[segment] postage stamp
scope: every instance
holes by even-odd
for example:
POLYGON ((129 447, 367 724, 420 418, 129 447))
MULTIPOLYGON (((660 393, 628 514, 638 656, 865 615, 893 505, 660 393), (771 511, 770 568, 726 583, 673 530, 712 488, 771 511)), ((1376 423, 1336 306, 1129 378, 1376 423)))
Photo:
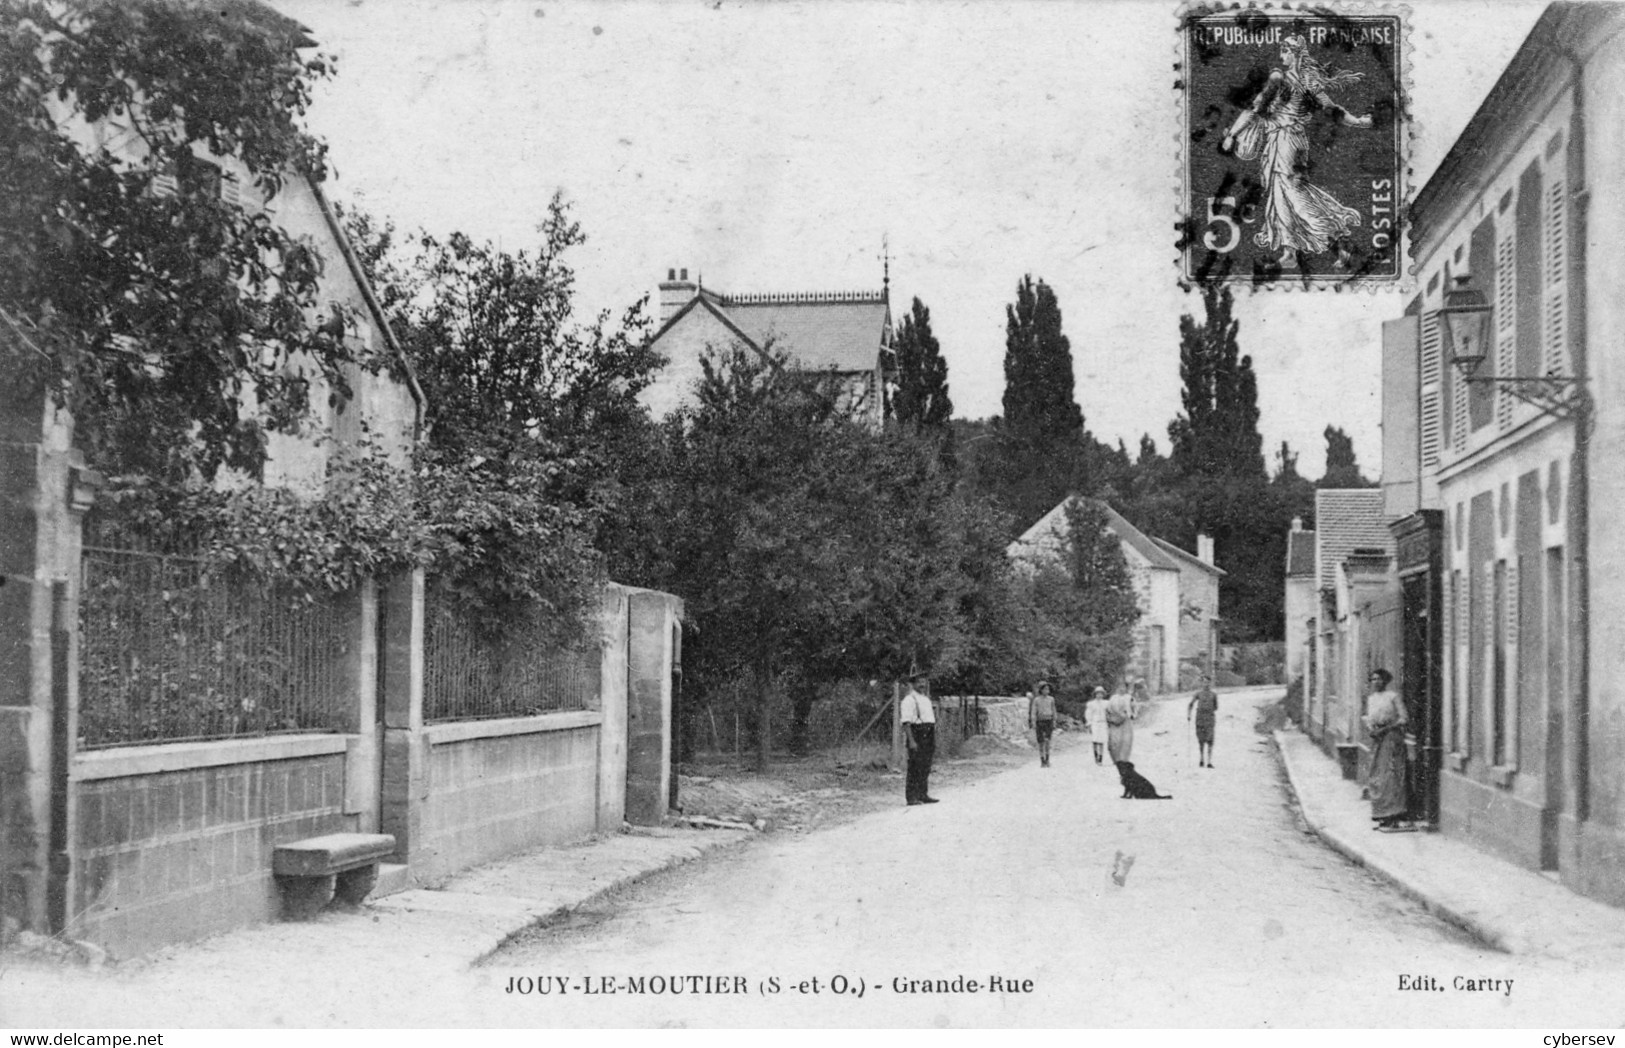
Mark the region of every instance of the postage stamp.
POLYGON ((1279 7, 1204 4, 1181 11, 1177 85, 1182 98, 1183 180, 1179 241, 1183 281, 1192 284, 1219 282, 1258 286, 1320 288, 1403 285, 1408 279, 1403 223, 1408 121, 1405 89, 1406 24, 1403 8, 1342 5, 1279 7))

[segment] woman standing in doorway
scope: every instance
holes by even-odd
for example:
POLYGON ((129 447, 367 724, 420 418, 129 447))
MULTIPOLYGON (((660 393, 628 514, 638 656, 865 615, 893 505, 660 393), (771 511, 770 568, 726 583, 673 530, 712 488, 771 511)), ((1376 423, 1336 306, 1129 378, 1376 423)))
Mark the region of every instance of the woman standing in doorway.
POLYGON ((1366 699, 1363 723, 1373 739, 1373 754, 1368 785, 1375 830, 1394 831, 1408 812, 1407 765, 1404 739, 1407 716, 1402 698, 1388 688, 1393 676, 1383 668, 1372 670, 1369 680, 1374 690, 1366 699))

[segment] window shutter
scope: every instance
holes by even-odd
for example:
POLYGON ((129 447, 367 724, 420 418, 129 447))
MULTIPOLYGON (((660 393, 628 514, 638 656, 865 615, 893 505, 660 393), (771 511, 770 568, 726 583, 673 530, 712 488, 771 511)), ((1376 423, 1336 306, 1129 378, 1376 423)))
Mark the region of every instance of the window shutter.
POLYGON ((236 175, 228 172, 223 172, 220 182, 221 200, 235 207, 240 207, 242 203, 241 185, 236 175))
POLYGON ((1451 448, 1458 453, 1465 450, 1469 425, 1469 395, 1468 384, 1463 377, 1458 376, 1452 385, 1452 405, 1451 448))
POLYGON ((1423 315, 1421 326, 1420 393, 1421 412, 1420 427, 1421 462, 1424 472, 1437 469, 1439 463, 1441 431, 1441 338, 1438 313, 1434 311, 1423 315))
POLYGON ((1506 624, 1505 651, 1505 689, 1506 693, 1504 765, 1515 768, 1518 764, 1519 723, 1520 715, 1519 708, 1522 698, 1519 686, 1519 641, 1520 633, 1519 610, 1519 557, 1511 557, 1506 563, 1504 620, 1506 624))
POLYGON ((1565 375, 1568 369, 1566 299, 1566 280, 1568 240, 1566 222, 1566 180, 1555 176, 1546 194, 1544 270, 1547 276, 1544 307, 1542 373, 1548 375, 1565 375))
MULTIPOLYGON (((1515 374, 1515 319, 1516 315, 1514 238, 1510 234, 1498 243, 1496 261, 1497 278, 1495 307, 1497 343, 1494 375, 1509 376, 1515 374)), ((1498 389, 1496 394, 1495 413, 1497 428, 1504 430, 1511 427, 1514 397, 1504 389, 1498 389)))
POLYGON ((162 197, 174 196, 178 190, 178 180, 173 168, 167 167, 155 176, 152 183, 152 190, 155 195, 162 197))

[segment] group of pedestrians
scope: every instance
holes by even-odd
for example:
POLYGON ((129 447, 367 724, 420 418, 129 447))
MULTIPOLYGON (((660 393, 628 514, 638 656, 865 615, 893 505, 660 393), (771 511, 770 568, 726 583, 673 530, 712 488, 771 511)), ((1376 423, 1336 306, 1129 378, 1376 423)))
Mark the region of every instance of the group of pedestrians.
MULTIPOLYGON (((1110 698, 1103 687, 1095 687, 1084 708, 1084 730, 1090 734, 1095 763, 1100 766, 1108 756, 1114 765, 1132 758, 1135 723, 1141 709, 1141 702, 1132 683, 1125 681, 1110 698)), ((1187 720, 1194 720, 1200 767, 1211 767, 1218 698, 1205 677, 1187 708, 1187 720)), ((1042 767, 1050 766, 1052 738, 1055 724, 1055 700, 1050 682, 1040 681, 1029 695, 1028 727, 1035 732, 1042 767)))

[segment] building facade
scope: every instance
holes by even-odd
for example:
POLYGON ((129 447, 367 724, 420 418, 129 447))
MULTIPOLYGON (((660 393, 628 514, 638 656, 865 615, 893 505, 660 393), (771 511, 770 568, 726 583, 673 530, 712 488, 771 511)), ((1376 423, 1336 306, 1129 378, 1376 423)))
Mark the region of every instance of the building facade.
MULTIPOLYGON (((1212 564, 1212 539, 1199 535, 1200 557, 1142 532, 1103 501, 1092 500, 1105 513, 1107 529, 1118 539, 1140 610, 1128 672, 1143 681, 1151 693, 1162 693, 1181 686, 1181 660, 1188 647, 1194 659, 1207 658, 1205 669, 1211 671, 1219 615, 1218 581, 1224 572, 1212 564)), ((1066 509, 1074 495, 1053 508, 1009 546, 1006 553, 1013 561, 1034 566, 1045 563, 1062 563, 1070 536, 1066 509)))
MULTIPOLYGON (((1530 868, 1550 871, 1584 894, 1625 905, 1625 663, 1616 654, 1625 638, 1625 549, 1614 526, 1625 503, 1625 410, 1625 308, 1611 284, 1625 261, 1625 12, 1619 5, 1556 3, 1547 9, 1415 203, 1413 237, 1420 292, 1384 331, 1384 495, 1398 544, 1404 688, 1438 715, 1438 818, 1440 829, 1530 868), (1454 359, 1448 318, 1466 299, 1447 295, 1475 289, 1488 305, 1482 363, 1454 359)), ((1425 737, 1418 772, 1431 772, 1425 737)))
POLYGON ((759 354, 782 353, 802 372, 827 374, 840 385, 844 402, 855 416, 877 427, 885 420, 892 372, 892 325, 887 291, 724 295, 688 279, 688 269, 672 270, 659 285, 660 325, 650 343, 667 361, 640 399, 656 418, 663 418, 688 401, 702 376, 702 362, 707 353, 742 347, 759 354))

